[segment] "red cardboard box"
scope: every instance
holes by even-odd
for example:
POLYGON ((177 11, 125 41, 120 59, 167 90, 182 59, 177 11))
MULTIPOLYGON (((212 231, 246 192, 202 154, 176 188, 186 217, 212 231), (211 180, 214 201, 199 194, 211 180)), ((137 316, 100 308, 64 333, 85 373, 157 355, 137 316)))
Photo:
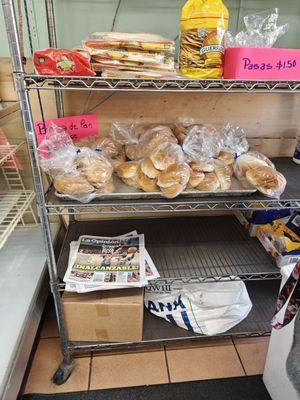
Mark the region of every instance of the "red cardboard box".
POLYGON ((225 51, 224 74, 224 79, 251 80, 300 80, 300 50, 296 49, 266 48, 246 48, 239 47, 241 48, 229 48, 225 51))

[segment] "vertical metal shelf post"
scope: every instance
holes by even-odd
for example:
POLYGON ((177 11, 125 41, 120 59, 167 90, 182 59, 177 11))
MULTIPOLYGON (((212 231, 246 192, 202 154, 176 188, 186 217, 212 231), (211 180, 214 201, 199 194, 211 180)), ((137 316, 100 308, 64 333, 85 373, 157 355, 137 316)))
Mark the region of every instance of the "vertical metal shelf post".
MULTIPOLYGON (((55 23, 54 8, 53 1, 51 0, 45 0, 45 4, 48 30, 49 44, 51 48, 57 48, 57 40, 55 23)), ((64 115, 63 94, 60 90, 55 90, 55 94, 57 113, 58 117, 63 117, 64 115)))
POLYGON ((60 335, 63 360, 53 379, 58 384, 64 383, 70 375, 74 366, 74 363, 69 350, 67 333, 64 318, 59 290, 59 281, 52 240, 50 224, 47 213, 44 194, 41 172, 38 163, 37 150, 32 113, 29 97, 23 79, 24 70, 20 50, 20 45, 17 27, 16 17, 13 0, 2 0, 2 5, 11 56, 12 61, 14 85, 18 95, 28 147, 30 152, 30 157, 36 194, 38 210, 41 221, 43 235, 50 279, 50 285, 54 300, 55 307, 60 335))

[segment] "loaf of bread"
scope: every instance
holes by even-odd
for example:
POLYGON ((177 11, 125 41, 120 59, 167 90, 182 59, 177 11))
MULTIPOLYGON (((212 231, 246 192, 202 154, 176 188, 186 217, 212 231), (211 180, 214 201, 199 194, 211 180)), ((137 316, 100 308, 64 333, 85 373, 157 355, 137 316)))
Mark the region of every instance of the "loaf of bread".
POLYGON ((141 165, 141 171, 147 176, 152 179, 156 179, 158 176, 160 172, 159 169, 156 169, 151 159, 152 158, 147 158, 142 161, 141 162, 140 167, 141 165))
POLYGON ((157 181, 156 179, 152 179, 150 178, 142 172, 141 168, 138 168, 136 175, 136 181, 139 187, 146 192, 155 192, 159 191, 159 189, 157 185, 157 181))
POLYGON ((119 177, 128 179, 129 178, 135 178, 139 167, 139 162, 131 161, 129 162, 125 162, 120 164, 117 169, 117 173, 119 177))
POLYGON ((157 183, 161 188, 165 188, 170 187, 176 184, 180 184, 181 185, 185 188, 189 180, 190 176, 190 169, 188 165, 186 164, 174 164, 170 166, 164 171, 159 174, 158 178, 157 183))
POLYGON ((83 176, 78 173, 74 172, 75 173, 66 173, 55 177, 53 184, 57 192, 62 194, 75 195, 87 194, 93 192, 95 189, 83 176))
POLYGON ((211 173, 206 173, 204 178, 196 188, 201 191, 215 191, 219 189, 220 189, 220 183, 218 179, 216 174, 213 172, 209 172, 211 173))

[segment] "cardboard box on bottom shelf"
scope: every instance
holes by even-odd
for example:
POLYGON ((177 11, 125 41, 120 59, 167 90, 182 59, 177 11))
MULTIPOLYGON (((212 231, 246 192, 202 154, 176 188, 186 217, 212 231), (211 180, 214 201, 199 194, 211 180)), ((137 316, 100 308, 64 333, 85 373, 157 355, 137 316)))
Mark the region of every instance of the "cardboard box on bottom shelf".
POLYGON ((143 299, 143 289, 137 288, 132 289, 128 289, 100 291, 82 294, 65 292, 63 295, 62 300, 68 334, 71 341, 112 342, 137 342, 142 340, 144 300, 143 299))
POLYGON ((280 268, 286 265, 295 263, 300 259, 300 255, 294 254, 286 254, 284 255, 280 253, 278 249, 277 249, 270 236, 260 228, 258 228, 256 232, 256 236, 267 252, 269 252, 274 259, 278 267, 280 268))

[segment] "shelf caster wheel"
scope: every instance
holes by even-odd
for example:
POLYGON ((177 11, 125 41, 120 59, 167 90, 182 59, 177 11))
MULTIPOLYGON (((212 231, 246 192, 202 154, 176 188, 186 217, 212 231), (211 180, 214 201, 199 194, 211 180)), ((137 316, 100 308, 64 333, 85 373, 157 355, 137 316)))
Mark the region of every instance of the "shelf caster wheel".
POLYGON ((74 361, 69 362, 71 363, 62 362, 61 364, 55 373, 53 377, 53 382, 57 385, 61 385, 65 383, 67 381, 71 374, 74 367, 74 361))

